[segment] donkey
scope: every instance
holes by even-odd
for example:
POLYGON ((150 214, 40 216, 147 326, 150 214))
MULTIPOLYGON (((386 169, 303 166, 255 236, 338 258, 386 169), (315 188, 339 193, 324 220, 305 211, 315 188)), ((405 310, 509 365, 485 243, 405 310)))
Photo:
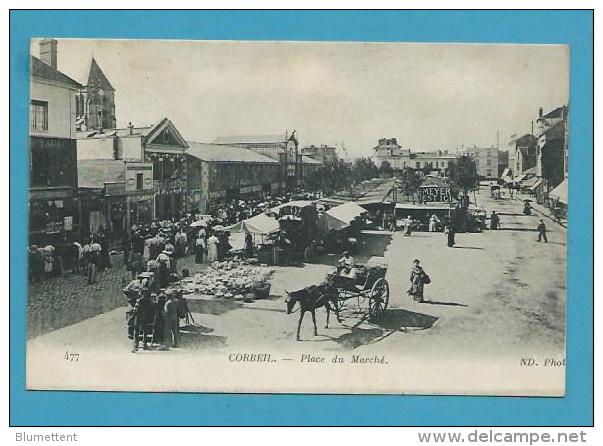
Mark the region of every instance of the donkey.
POLYGON ((325 307, 327 314, 327 320, 325 328, 328 328, 329 320, 331 309, 335 312, 338 322, 342 322, 339 312, 339 307, 337 303, 337 293, 330 284, 326 283, 318 286, 314 285, 295 291, 290 292, 286 291, 287 297, 285 301, 287 308, 287 314, 291 313, 295 304, 299 301, 299 307, 300 315, 297 330, 296 340, 300 342, 300 329, 305 312, 311 312, 314 326, 314 336, 318 336, 316 323, 315 312, 316 308, 325 307))

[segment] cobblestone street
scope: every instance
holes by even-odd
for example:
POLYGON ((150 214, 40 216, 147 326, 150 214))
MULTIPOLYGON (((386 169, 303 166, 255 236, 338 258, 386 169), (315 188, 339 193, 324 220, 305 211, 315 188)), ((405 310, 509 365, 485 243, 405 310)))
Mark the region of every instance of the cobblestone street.
MULTIPOLYGON (((67 272, 61 277, 53 277, 37 283, 30 283, 28 293, 28 311, 27 334, 29 339, 110 311, 125 305, 126 303, 122 290, 125 280, 130 277, 123 264, 123 254, 112 255, 112 267, 97 274, 97 284, 88 285, 86 276, 76 273, 67 272)), ((191 268, 194 264, 194 255, 178 259, 178 269, 191 268)), ((200 270, 199 266, 195 264, 195 270, 200 270)))

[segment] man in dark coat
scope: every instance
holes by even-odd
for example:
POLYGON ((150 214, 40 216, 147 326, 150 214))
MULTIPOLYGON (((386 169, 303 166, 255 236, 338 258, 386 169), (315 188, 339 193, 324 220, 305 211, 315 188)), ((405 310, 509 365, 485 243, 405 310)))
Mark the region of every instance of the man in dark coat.
POLYGON ((538 232, 538 237, 537 241, 540 242, 543 238, 545 243, 548 243, 546 227, 544 221, 540 218, 540 222, 537 228, 538 232))
POLYGON ((140 296, 136 302, 134 309, 134 335, 132 352, 134 353, 138 351, 139 345, 139 336, 142 335, 143 341, 143 349, 148 349, 147 338, 150 333, 151 328, 154 322, 155 314, 155 306, 150 294, 149 288, 143 288, 141 291, 140 296))
POLYGON ((499 227, 499 217, 496 213, 495 211, 492 211, 490 218, 490 229, 493 230, 497 230, 499 227))

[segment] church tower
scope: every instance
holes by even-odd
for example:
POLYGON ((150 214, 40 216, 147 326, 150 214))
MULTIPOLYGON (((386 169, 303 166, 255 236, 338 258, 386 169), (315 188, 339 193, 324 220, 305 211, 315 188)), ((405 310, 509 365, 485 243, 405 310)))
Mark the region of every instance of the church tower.
POLYGON ((115 101, 115 90, 93 56, 91 62, 88 77, 86 84, 78 93, 76 102, 77 124, 78 130, 86 130, 109 129, 116 128, 115 101))

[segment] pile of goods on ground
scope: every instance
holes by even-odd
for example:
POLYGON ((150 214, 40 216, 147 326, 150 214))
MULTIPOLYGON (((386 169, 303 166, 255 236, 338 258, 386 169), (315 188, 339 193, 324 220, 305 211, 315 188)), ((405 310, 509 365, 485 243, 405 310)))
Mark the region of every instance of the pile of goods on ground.
POLYGON ((213 262, 205 272, 195 274, 192 278, 182 278, 182 287, 185 294, 193 293, 221 298, 248 301, 269 297, 270 288, 270 280, 273 270, 264 265, 259 265, 253 260, 241 260, 237 258, 222 262, 213 262))

